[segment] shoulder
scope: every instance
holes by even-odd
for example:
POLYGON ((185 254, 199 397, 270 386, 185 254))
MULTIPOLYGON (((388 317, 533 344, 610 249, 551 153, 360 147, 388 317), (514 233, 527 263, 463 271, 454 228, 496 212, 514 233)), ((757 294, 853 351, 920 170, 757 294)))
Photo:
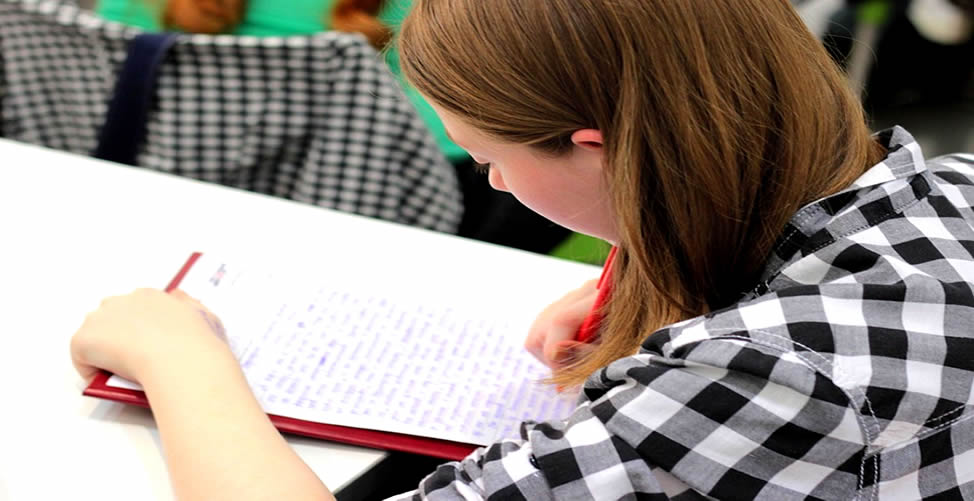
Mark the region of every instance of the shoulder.
POLYGON ((583 402, 574 416, 578 430, 587 429, 587 440, 577 431, 574 440, 569 428, 563 443, 547 440, 545 444, 577 452, 578 447, 566 445, 573 441, 583 444, 600 442, 597 437, 607 435, 619 457, 635 457, 668 473, 691 488, 717 498, 789 498, 805 494, 824 499, 839 499, 858 488, 863 453, 870 436, 854 405, 855 396, 835 385, 831 374, 813 354, 789 346, 775 330, 752 328, 723 324, 719 315, 694 320, 652 334, 639 354, 616 361, 592 376, 585 386, 583 402), (805 478, 801 472, 815 472, 805 478))
POLYGON ((767 294, 714 313, 671 326, 651 335, 643 345, 643 356, 660 358, 692 372, 697 365, 721 371, 747 374, 817 400, 849 407, 860 427, 863 443, 872 448, 892 447, 928 433, 964 412, 972 391, 974 376, 974 335, 969 328, 974 322, 974 263, 968 242, 974 242, 974 233, 963 215, 956 221, 944 221, 931 207, 908 211, 886 222, 884 227, 866 238, 856 233, 836 241, 826 257, 816 252, 792 264, 801 273, 784 269, 767 294), (813 275, 821 279, 811 284, 813 275))
POLYGON ((934 179, 934 183, 940 193, 947 197, 954 205, 971 208, 974 197, 974 154, 955 153, 934 158, 927 161, 927 165, 934 179))

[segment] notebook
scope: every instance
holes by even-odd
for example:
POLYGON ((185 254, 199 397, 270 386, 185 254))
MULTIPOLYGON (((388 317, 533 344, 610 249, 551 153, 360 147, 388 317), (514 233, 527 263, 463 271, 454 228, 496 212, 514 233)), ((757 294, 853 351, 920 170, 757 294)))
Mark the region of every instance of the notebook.
MULTIPOLYGON (((342 277, 230 260, 195 252, 184 264, 166 289, 180 288, 202 302, 223 320, 229 344, 258 400, 280 431, 369 447, 410 452, 454 460, 463 458, 479 446, 518 436, 520 422, 565 418, 573 409, 578 395, 559 391, 541 382, 550 372, 522 348, 531 318, 515 311, 462 300, 463 291, 441 291, 430 299, 413 288, 375 286, 375 279, 357 284, 353 272, 342 277)), ((85 389, 85 395, 148 407, 148 403, 139 385, 103 372, 85 389)))

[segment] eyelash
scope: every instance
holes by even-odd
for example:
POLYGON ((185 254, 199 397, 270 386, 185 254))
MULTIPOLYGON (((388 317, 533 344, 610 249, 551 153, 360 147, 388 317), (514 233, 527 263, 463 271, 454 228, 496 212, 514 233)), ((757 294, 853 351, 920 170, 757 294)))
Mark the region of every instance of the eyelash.
POLYGON ((476 163, 472 164, 475 171, 480 174, 487 175, 490 169, 490 163, 476 163))

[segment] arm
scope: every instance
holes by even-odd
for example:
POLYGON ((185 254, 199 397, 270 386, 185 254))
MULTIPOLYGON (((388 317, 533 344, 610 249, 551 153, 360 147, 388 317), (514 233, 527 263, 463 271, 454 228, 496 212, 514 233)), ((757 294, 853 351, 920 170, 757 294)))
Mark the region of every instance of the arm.
POLYGON ((174 491, 179 500, 232 499, 241 500, 334 500, 329 491, 293 451, 274 427, 252 394, 236 361, 227 350, 218 354, 199 352, 186 357, 178 371, 156 370, 143 374, 141 380, 151 404, 160 432, 174 491))
POLYGON ((647 353, 621 359, 596 373, 586 384, 582 402, 567 420, 526 425, 522 440, 497 443, 476 452, 462 462, 445 464, 421 483, 418 491, 396 498, 441 501, 467 499, 659 499, 801 499, 809 496, 818 499, 849 499, 860 486, 865 447, 855 412, 841 391, 829 387, 828 378, 806 366, 779 360, 774 382, 752 373, 774 359, 776 352, 757 345, 742 346, 736 342, 716 341, 695 351, 696 361, 647 353), (727 358, 735 361, 736 370, 708 363, 727 358))
POLYGON ((180 293, 169 295, 159 291, 143 290, 130 295, 106 300, 98 311, 89 316, 72 341, 72 358, 80 374, 89 380, 100 367, 143 384, 159 428, 175 495, 182 500, 234 499, 239 500, 332 500, 331 493, 291 449, 273 426, 251 392, 240 368, 222 337, 219 322, 197 302, 180 293))

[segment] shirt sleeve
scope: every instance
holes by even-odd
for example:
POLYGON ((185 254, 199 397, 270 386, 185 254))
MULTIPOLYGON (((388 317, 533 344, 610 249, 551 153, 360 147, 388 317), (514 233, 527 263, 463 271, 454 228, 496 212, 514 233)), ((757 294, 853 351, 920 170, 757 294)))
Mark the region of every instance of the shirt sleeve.
POLYGON ((585 386, 580 405, 566 421, 524 424, 522 440, 501 442, 479 450, 460 462, 447 463, 423 480, 418 490, 396 498, 434 501, 484 499, 698 499, 704 497, 735 499, 845 499, 861 487, 866 459, 860 424, 844 393, 800 358, 786 356, 769 348, 728 340, 711 340, 694 347, 696 356, 676 359, 648 353, 622 359, 593 375, 585 386), (730 360, 732 367, 710 365, 693 359, 730 360))

